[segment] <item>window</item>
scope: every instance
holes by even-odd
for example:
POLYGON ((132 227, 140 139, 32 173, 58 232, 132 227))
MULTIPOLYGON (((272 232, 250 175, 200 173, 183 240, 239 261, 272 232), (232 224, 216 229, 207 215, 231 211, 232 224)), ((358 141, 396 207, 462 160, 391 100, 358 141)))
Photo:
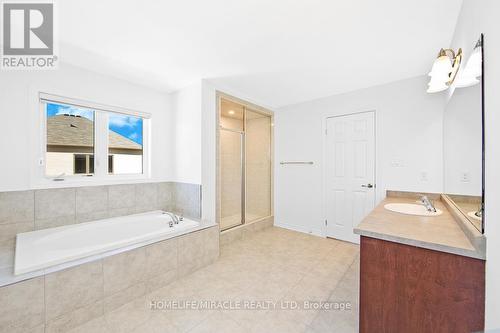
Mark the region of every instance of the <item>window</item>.
POLYGON ((45 159, 46 169, 46 175, 54 177, 81 174, 92 175, 94 172, 94 163, 93 158, 95 147, 95 111, 92 110, 53 103, 46 103, 46 155, 45 159))
POLYGON ((61 178, 68 179, 82 176, 104 178, 130 175, 134 176, 145 176, 147 169, 147 151, 146 132, 148 128, 149 116, 141 113, 79 101, 72 100, 53 95, 39 94, 45 129, 44 134, 43 157, 39 164, 43 169, 43 176, 49 178, 61 178))
POLYGON ((94 160, 93 155, 75 154, 74 154, 74 163, 73 161, 74 169, 74 174, 93 174, 94 172, 94 160))
POLYGON ((142 118, 128 115, 110 113, 108 125, 109 133, 108 156, 111 166, 107 171, 111 174, 137 174, 143 172, 143 122, 142 118))

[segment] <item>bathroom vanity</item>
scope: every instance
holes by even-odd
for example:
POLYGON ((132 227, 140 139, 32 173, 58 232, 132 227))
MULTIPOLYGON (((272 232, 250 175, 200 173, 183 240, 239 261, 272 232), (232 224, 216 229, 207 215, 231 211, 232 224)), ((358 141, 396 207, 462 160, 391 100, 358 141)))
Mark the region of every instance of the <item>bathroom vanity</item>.
POLYGON ((360 332, 434 332, 449 332, 460 333, 480 331, 484 329, 485 283, 485 237, 469 223, 445 196, 433 195, 435 207, 443 213, 438 216, 423 216, 403 214, 388 210, 383 206, 393 203, 416 203, 417 194, 389 192, 387 198, 368 215, 354 231, 361 236, 360 273, 360 332))

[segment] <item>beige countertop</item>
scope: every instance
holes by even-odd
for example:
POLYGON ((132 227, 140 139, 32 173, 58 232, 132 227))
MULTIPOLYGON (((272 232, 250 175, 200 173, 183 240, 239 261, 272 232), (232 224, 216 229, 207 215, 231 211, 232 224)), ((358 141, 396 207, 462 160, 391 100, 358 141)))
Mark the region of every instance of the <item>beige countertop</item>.
POLYGON ((403 214, 386 210, 383 205, 390 203, 416 203, 416 198, 392 197, 386 197, 354 230, 355 233, 360 235, 403 244, 480 259, 485 259, 485 254, 481 251, 476 249, 463 230, 459 223, 441 200, 436 200, 434 203, 437 208, 443 211, 442 215, 434 217, 428 217, 403 214))

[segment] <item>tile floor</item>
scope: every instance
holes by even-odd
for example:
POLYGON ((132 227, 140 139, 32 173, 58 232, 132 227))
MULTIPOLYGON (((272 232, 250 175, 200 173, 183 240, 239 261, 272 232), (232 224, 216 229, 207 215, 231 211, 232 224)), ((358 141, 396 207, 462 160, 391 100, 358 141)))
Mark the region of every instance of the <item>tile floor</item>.
POLYGON ((221 257, 213 264, 125 306, 120 310, 94 320, 72 332, 159 332, 188 332, 192 333, 207 332, 260 332, 287 333, 302 332, 309 333, 332 332, 346 333, 358 331, 359 248, 355 245, 330 239, 325 239, 274 227, 253 235, 245 240, 232 243, 221 248, 221 257), (332 306, 352 306, 343 310, 310 310, 302 308, 304 301, 323 303, 332 306), (213 301, 214 307, 210 309, 164 309, 169 305, 196 305, 198 301, 213 301), (299 306, 299 309, 287 309, 286 306, 299 306), (152 302, 156 302, 157 309, 151 309, 152 302), (233 309, 228 306, 244 308, 233 309))

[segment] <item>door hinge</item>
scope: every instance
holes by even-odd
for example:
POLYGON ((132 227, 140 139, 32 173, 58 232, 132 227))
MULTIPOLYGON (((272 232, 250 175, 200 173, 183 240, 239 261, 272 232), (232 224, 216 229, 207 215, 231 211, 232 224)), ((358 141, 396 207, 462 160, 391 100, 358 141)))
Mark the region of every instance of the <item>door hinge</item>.
POLYGON ((328 135, 328 129, 325 129, 325 135, 328 135))
POLYGON ((328 224, 328 222, 326 218, 325 220, 325 226, 329 225, 328 224))

